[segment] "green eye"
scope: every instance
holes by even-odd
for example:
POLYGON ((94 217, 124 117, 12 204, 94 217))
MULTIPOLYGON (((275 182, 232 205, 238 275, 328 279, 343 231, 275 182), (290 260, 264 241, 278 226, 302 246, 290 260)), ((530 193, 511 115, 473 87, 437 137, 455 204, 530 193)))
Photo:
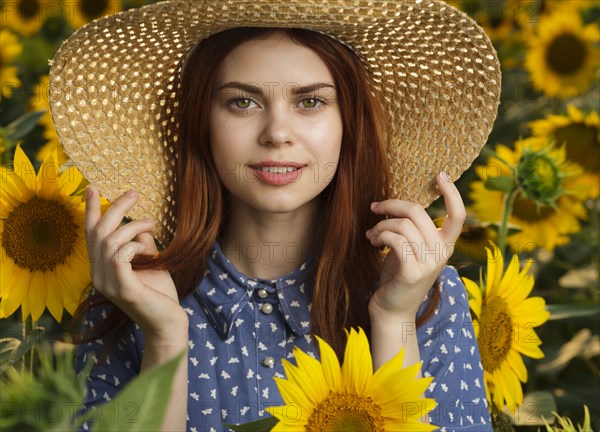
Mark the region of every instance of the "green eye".
POLYGON ((237 108, 244 109, 250 107, 251 101, 250 99, 245 98, 243 99, 238 99, 234 101, 234 103, 237 108))
POLYGON ((302 104, 303 108, 309 108, 307 109, 314 108, 318 105, 319 101, 317 98, 307 98, 302 100, 302 104))

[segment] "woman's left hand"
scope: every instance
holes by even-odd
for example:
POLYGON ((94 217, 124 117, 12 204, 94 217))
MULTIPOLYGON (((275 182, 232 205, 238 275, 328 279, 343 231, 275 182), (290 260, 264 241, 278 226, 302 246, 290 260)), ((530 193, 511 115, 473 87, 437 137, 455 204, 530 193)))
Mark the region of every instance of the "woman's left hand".
POLYGON ((442 227, 438 229, 424 209, 419 205, 406 201, 392 199, 371 204, 371 210, 376 214, 389 216, 367 232, 367 237, 373 246, 378 247, 387 246, 390 250, 385 259, 379 283, 379 287, 370 300, 369 309, 371 320, 389 320, 414 321, 418 310, 424 298, 453 252, 456 239, 460 235, 466 215, 464 204, 457 188, 443 173, 436 177, 438 187, 443 196, 448 214, 442 227))

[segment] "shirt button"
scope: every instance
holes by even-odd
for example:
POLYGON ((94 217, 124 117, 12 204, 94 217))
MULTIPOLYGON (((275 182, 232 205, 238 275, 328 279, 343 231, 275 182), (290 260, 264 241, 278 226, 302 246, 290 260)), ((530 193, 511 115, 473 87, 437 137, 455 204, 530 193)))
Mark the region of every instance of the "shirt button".
POLYGON ((267 297, 268 297, 268 293, 265 289, 261 288, 262 289, 258 289, 257 292, 258 297, 263 299, 267 297))
POLYGON ((273 309, 273 306, 269 303, 263 303, 260 308, 261 312, 265 314, 269 314, 272 313, 273 309))
POLYGON ((264 358, 262 364, 266 367, 272 368, 275 364, 275 359, 272 357, 269 356, 264 358))

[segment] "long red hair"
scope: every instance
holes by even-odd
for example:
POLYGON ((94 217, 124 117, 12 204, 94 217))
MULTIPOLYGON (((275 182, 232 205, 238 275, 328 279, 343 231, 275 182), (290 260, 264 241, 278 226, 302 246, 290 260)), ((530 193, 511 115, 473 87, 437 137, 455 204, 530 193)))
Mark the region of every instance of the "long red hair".
MULTIPOLYGON (((317 268, 314 283, 311 331, 329 342, 340 357, 346 340, 344 328, 360 326, 369 334, 368 301, 376 287, 381 267, 381 253, 366 240, 365 232, 382 219, 370 212, 370 203, 388 198, 388 170, 382 108, 373 94, 371 78, 358 56, 346 46, 323 34, 301 29, 236 28, 213 35, 200 43, 189 53, 180 80, 180 94, 175 109, 178 127, 177 140, 170 144, 177 150, 175 189, 175 211, 177 222, 175 234, 165 250, 156 258, 145 256, 137 257, 133 264, 138 268, 159 268, 170 270, 181 300, 198 287, 206 269, 206 258, 224 226, 227 191, 223 189, 210 149, 209 122, 212 93, 218 68, 223 59, 236 47, 246 41, 263 38, 278 32, 315 51, 327 66, 334 78, 343 124, 343 134, 340 158, 336 174, 321 196, 321 222, 315 232, 317 268)), ((97 339, 112 330, 117 331, 114 343, 132 322, 118 308, 114 308, 104 324, 77 338, 79 343, 97 339)), ((111 303, 99 293, 86 299, 75 314, 80 318, 90 309, 101 303, 111 303)), ((428 309, 417 321, 417 326, 425 321, 433 310, 434 301, 430 301, 428 309)))

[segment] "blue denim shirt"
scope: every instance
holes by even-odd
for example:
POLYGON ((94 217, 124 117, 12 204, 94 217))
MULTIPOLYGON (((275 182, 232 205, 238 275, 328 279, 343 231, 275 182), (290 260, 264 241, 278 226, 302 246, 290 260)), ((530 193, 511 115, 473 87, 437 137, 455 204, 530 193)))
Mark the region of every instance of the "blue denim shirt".
MULTIPOLYGON (((189 316, 188 410, 187 430, 199 432, 227 431, 224 423, 246 423, 269 415, 264 408, 283 404, 273 377, 284 377, 281 359, 292 359, 294 345, 315 357, 319 358, 310 331, 310 315, 314 262, 310 261, 288 274, 273 280, 253 279, 238 272, 216 243, 208 261, 208 269, 199 287, 182 301, 182 306, 189 316)), ((482 366, 470 316, 465 288, 454 268, 446 266, 440 275, 441 301, 433 316, 416 330, 423 364, 422 375, 435 377, 425 395, 435 398, 439 405, 429 414, 431 423, 440 426, 440 431, 492 431, 484 387, 482 366)), ((134 324, 119 342, 108 362, 97 364, 88 377, 85 408, 110 400, 132 379, 139 374, 144 347, 144 337, 138 326, 134 324)), ((106 341, 97 341, 79 346, 76 361, 76 371, 81 372, 89 351, 100 353, 106 341)), ((96 308, 87 317, 84 326, 99 325, 106 313, 106 308, 96 308)), ((131 420, 135 421, 136 413, 131 411, 131 420)), ((421 313, 426 304, 427 296, 421 307, 421 313)), ((101 415, 113 415, 110 411, 101 415)))

